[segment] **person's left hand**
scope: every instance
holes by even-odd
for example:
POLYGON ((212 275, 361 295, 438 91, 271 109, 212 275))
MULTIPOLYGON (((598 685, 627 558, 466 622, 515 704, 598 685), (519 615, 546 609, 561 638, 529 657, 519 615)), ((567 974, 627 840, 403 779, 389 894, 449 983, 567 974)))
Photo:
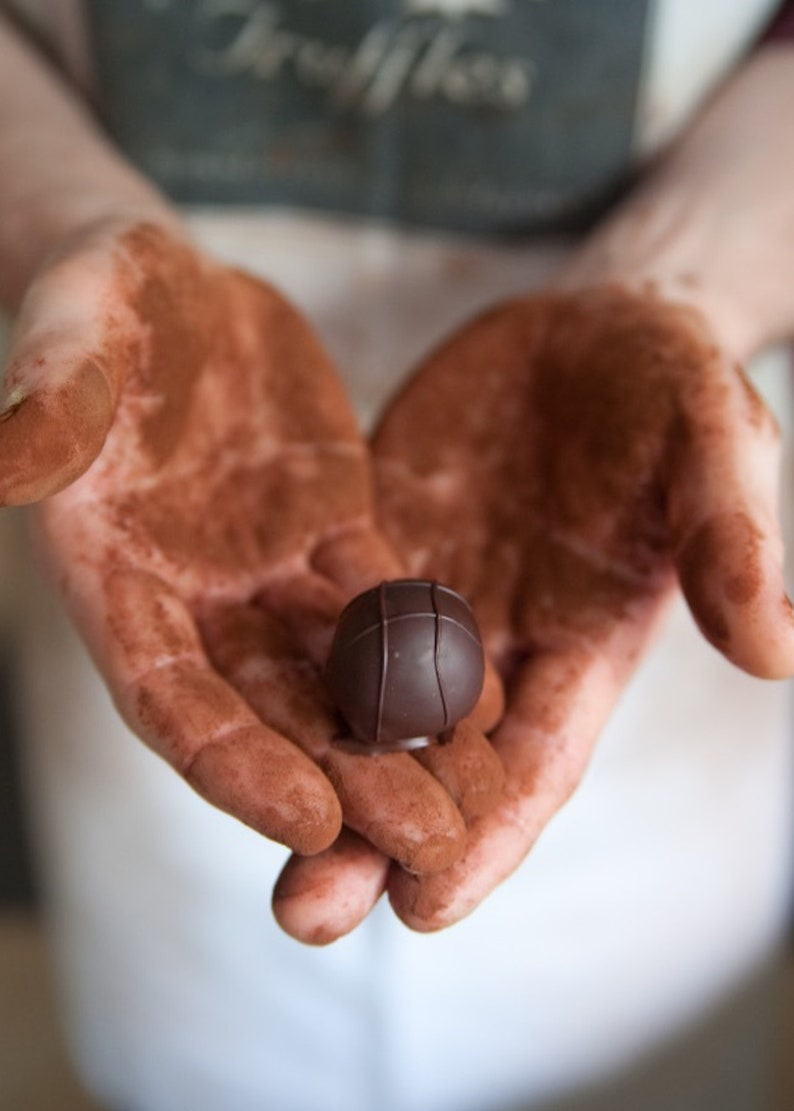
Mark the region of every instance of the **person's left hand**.
MULTIPOLYGON (((448 583, 470 600, 507 688, 507 713, 492 739, 507 771, 507 788, 497 808, 474 824, 465 855, 445 872, 421 878, 393 866, 388 886, 392 905, 408 926, 425 931, 446 927, 463 917, 518 866, 546 824, 577 786, 599 733, 679 585, 704 636, 733 663, 758 676, 781 677, 794 674, 794 622, 782 578, 782 543, 776 516, 778 429, 748 380, 716 342, 703 315, 652 295, 606 286, 571 294, 549 294, 505 304, 471 323, 431 356, 392 403, 375 437, 381 523, 413 573, 448 583)), ((353 887, 357 872, 374 866, 371 848, 359 844, 343 853, 333 848, 305 866, 293 860, 281 882, 290 892, 353 887)))

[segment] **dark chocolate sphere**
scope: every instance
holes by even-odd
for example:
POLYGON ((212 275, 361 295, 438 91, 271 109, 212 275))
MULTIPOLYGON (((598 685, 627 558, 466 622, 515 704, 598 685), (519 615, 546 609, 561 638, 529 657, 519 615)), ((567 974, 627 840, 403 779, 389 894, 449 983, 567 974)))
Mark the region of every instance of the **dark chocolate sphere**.
POLYGON ((447 587, 425 580, 395 580, 369 590, 354 598, 340 615, 326 669, 326 678, 333 697, 351 731, 353 750, 377 752, 419 747, 454 725, 473 709, 481 693, 484 675, 484 658, 481 638, 470 607, 462 597, 447 587))

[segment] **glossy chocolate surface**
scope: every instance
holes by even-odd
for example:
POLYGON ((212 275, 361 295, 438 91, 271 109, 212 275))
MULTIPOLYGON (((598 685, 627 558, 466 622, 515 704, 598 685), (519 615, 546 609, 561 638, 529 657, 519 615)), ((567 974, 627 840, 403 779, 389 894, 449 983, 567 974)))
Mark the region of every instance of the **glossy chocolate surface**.
POLYGON ((367 591, 352 600, 340 616, 326 668, 326 678, 333 697, 353 736, 340 744, 354 751, 382 752, 413 748, 429 743, 468 714, 479 699, 484 677, 484 658, 481 638, 470 607, 459 594, 439 584, 422 580, 396 580, 367 591))

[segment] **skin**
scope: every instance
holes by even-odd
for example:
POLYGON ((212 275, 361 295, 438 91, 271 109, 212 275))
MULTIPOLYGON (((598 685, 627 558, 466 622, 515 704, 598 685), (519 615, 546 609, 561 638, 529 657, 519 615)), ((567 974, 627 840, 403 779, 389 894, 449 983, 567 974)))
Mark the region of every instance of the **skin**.
POLYGON ((375 442, 379 503, 377 520, 368 457, 329 361, 298 314, 267 285, 215 264, 191 247, 175 213, 107 146, 83 109, 0 22, 0 161, 16 172, 1 176, 0 297, 19 314, 0 416, 0 500, 39 503, 40 548, 127 722, 212 802, 296 850, 274 891, 274 913, 289 934, 322 945, 356 927, 387 887, 399 917, 419 931, 446 927, 471 911, 516 866, 579 780, 599 730, 680 583, 704 634, 736 664, 762 676, 794 674, 794 630, 782 587, 782 547, 776 519, 776 432, 736 365, 770 340, 794 333, 792 234, 794 67, 788 50, 765 51, 732 82, 655 174, 590 239, 551 292, 498 308, 465 328, 429 359, 387 412, 375 442), (329 744, 337 727, 318 677, 332 622, 347 597, 405 568, 435 572, 470 595, 483 623, 493 663, 481 705, 446 748, 370 759, 337 753, 329 744), (499 670, 507 688, 507 710, 488 746, 483 737, 502 717, 499 670))

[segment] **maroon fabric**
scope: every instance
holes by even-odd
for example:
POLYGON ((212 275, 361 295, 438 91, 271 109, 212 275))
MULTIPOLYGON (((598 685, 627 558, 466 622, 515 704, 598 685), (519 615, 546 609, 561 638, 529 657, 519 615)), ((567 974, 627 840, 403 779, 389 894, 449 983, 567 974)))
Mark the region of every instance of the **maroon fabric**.
POLYGON ((762 41, 777 41, 789 39, 794 39, 794 0, 786 0, 780 7, 763 37, 762 41))

